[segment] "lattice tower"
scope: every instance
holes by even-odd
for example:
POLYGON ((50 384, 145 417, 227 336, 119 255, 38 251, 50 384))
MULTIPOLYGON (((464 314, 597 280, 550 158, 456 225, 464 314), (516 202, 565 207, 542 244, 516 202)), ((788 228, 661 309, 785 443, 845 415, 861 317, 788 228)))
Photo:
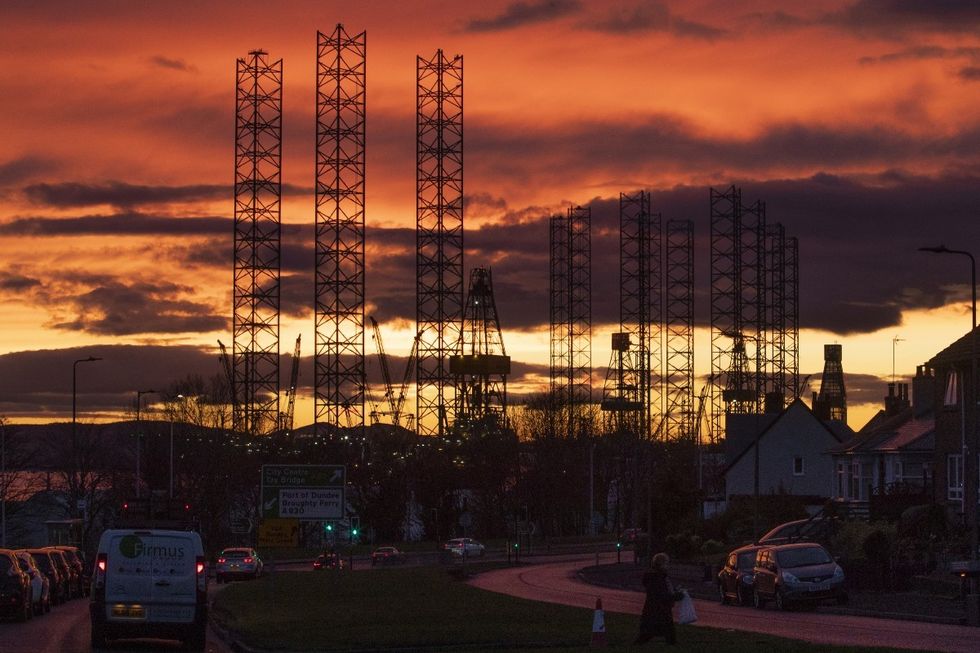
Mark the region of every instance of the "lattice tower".
POLYGON ((458 353, 450 358, 450 371, 457 376, 458 398, 456 417, 456 426, 463 429, 480 424, 485 428, 504 427, 507 423, 507 376, 510 372, 510 357, 506 355, 494 296, 491 270, 487 268, 476 268, 471 270, 458 353))
POLYGON ((741 332, 739 257, 739 233, 741 202, 741 191, 733 186, 723 192, 710 188, 710 281, 711 363, 711 401, 709 438, 711 442, 719 442, 724 436, 724 417, 727 406, 725 394, 728 383, 729 372, 738 359, 733 344, 734 335, 741 332))
POLYGON ((552 436, 556 436, 564 427, 570 408, 571 344, 570 329, 570 254, 569 239, 570 235, 569 218, 564 215, 554 215, 549 220, 549 309, 550 327, 549 350, 549 365, 550 397, 552 404, 550 412, 552 436))
POLYGON ((668 439, 689 439, 695 437, 696 410, 694 400, 694 252, 693 222, 689 220, 670 220, 666 222, 665 237, 665 380, 665 434, 668 439))
POLYGON ((824 349, 824 358, 825 362, 819 394, 814 402, 813 411, 817 418, 823 420, 836 420, 846 423, 847 415, 846 391, 842 366, 842 344, 825 344, 824 349))
POLYGON ((761 410, 765 387, 765 351, 771 327, 767 320, 766 307, 766 249, 765 244, 766 222, 766 204, 759 199, 753 204, 742 206, 738 238, 740 247, 739 262, 741 329, 742 342, 747 354, 748 366, 744 368, 744 381, 728 386, 740 397, 743 390, 753 392, 753 397, 747 401, 737 399, 729 402, 728 412, 750 414, 761 410))
POLYGON ((789 402, 800 397, 801 393, 799 374, 799 252, 798 239, 794 237, 787 237, 784 244, 785 248, 784 258, 785 262, 784 282, 785 286, 783 297, 785 304, 784 308, 786 345, 785 350, 785 364, 788 395, 789 402))
POLYGON ((235 430, 255 435, 265 433, 276 428, 279 421, 280 382, 279 377, 280 285, 282 82, 282 59, 270 63, 264 51, 256 50, 237 62, 236 92, 233 328, 233 388, 239 408, 234 419, 235 430))
POLYGON ((459 54, 450 60, 439 49, 431 59, 417 57, 417 308, 418 357, 416 372, 418 433, 428 435, 444 435, 452 421, 457 390, 447 362, 460 340, 463 311, 463 58, 459 54))
POLYGON ((786 290, 785 229, 781 223, 766 224, 765 235, 765 305, 764 310, 766 326, 763 353, 763 367, 760 371, 765 403, 765 412, 779 412, 785 405, 785 400, 788 394, 788 378, 786 365, 787 355, 786 290))
POLYGON ((315 423, 318 437, 322 428, 332 434, 336 428, 360 426, 364 424, 365 380, 365 239, 365 150, 366 32, 351 37, 339 23, 332 35, 317 33, 316 115, 315 346, 315 423))
POLYGON ((573 207, 568 209, 569 225, 569 259, 570 263, 569 280, 569 323, 571 368, 569 377, 570 403, 575 408, 576 415, 585 411, 591 402, 592 381, 591 352, 591 207, 573 207))

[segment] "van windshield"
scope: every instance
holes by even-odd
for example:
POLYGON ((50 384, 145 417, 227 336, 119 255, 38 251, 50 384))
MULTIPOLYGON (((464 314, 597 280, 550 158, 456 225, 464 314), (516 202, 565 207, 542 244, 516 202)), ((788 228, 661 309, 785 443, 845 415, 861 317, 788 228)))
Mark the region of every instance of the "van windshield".
POLYGON ((832 561, 827 552, 821 547, 806 547, 777 551, 776 556, 780 567, 787 568, 826 564, 832 561))

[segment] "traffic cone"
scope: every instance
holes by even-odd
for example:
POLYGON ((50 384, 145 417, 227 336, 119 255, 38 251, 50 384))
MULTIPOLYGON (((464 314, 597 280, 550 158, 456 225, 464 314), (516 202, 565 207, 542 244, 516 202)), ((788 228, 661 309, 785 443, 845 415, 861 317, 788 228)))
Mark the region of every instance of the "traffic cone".
POLYGON ((606 638, 606 633, 604 621, 604 613, 601 598, 597 598, 594 613, 591 639, 590 646, 594 648, 605 647, 607 643, 606 638))

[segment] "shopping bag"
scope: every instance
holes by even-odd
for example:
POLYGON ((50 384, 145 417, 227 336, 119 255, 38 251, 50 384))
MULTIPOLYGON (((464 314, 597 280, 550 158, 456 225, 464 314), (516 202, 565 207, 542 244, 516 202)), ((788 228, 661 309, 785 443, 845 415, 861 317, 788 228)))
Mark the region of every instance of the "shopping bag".
POLYGON ((695 610, 693 600, 685 590, 683 593, 683 598, 677 603, 677 624, 689 624, 693 623, 698 619, 695 610))

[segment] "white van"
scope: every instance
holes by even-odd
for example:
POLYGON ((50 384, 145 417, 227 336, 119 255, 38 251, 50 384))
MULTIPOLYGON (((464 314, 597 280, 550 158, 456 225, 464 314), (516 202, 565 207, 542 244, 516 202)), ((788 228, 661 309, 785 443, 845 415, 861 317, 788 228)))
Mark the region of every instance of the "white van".
POLYGON ((91 619, 91 642, 93 648, 103 648, 110 638, 160 638, 182 640, 188 650, 201 651, 205 650, 207 619, 207 571, 200 534, 188 531, 120 529, 105 531, 100 538, 93 574, 90 609, 91 619))

